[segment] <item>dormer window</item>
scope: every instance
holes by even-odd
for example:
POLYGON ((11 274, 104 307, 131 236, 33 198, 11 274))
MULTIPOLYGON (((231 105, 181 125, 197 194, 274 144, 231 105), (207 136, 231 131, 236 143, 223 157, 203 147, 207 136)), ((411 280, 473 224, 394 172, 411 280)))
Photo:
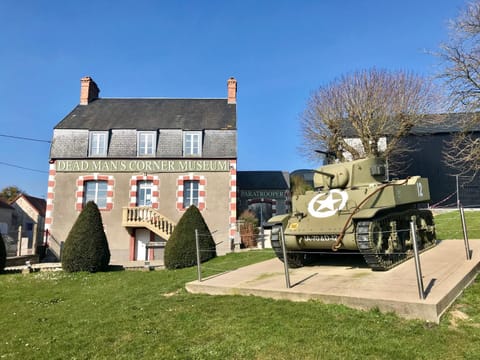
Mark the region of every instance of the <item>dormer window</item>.
POLYGON ((192 156, 202 156, 202 131, 189 131, 184 133, 183 140, 183 154, 185 157, 192 156))
POLYGON ((156 133, 157 132, 151 131, 140 131, 139 133, 138 131, 137 144, 137 152, 138 156, 151 156, 155 155, 156 133))
POLYGON ((107 131, 93 131, 95 132, 90 132, 89 137, 89 157, 101 157, 107 155, 108 133, 107 131))

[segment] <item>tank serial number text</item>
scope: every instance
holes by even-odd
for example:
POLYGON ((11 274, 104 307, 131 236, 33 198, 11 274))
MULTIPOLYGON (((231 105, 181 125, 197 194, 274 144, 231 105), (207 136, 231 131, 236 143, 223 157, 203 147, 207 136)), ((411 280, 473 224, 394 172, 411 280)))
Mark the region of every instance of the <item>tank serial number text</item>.
POLYGON ((313 235, 309 236, 304 236, 304 241, 309 242, 319 242, 336 241, 337 239, 337 235, 313 235))

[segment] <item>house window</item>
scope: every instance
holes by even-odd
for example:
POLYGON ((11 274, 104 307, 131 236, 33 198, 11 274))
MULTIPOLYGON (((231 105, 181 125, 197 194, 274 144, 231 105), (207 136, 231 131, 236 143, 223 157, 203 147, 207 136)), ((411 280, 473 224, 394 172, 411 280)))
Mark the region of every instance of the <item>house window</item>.
POLYGON ((152 204, 152 198, 153 182, 151 181, 138 181, 137 184, 137 206, 151 206, 152 204))
POLYGON ((206 208, 206 178, 201 175, 188 174, 190 175, 180 175, 177 181, 177 200, 176 204, 177 210, 181 211, 185 211, 189 206, 194 205, 201 211, 206 208))
POLYGON ((85 188, 83 205, 90 201, 94 201, 100 209, 107 209, 107 198, 108 182, 101 180, 95 180, 93 181, 89 181, 85 182, 84 186, 85 188))
POLYGON ((89 175, 79 176, 76 183, 77 185, 76 197, 77 201, 75 206, 77 211, 82 211, 85 205, 89 201, 94 201, 101 210, 109 211, 113 209, 113 201, 115 180, 113 176, 95 174, 89 175))
POLYGON ((107 132, 91 132, 89 138, 89 156, 95 157, 96 156, 106 156, 107 152, 107 132))
POLYGON ((159 180, 158 176, 148 175, 134 175, 130 180, 130 198, 129 207, 148 206, 158 210, 159 207, 159 180))
POLYGON ((137 150, 138 156, 143 156, 154 155, 155 152, 156 134, 155 132, 139 132, 137 141, 138 140, 137 144, 138 144, 137 150))
POLYGON ((201 132, 197 131, 198 132, 185 132, 184 135, 183 148, 183 152, 184 156, 201 156, 201 150, 202 136, 201 132))
POLYGON ((199 199, 199 181, 193 180, 186 180, 188 181, 184 181, 184 189, 183 206, 185 209, 192 205, 194 205, 198 207, 199 199))

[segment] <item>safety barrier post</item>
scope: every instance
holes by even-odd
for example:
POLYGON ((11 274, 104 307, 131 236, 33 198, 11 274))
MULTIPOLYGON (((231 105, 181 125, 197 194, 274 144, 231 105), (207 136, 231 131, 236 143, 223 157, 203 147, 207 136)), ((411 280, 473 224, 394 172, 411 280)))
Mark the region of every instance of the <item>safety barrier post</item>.
POLYGON ((467 229, 464 212, 464 209, 462 205, 460 205, 460 212, 462 225, 463 231, 464 242, 465 246, 466 256, 467 260, 471 260, 471 255, 469 245, 468 234, 467 229))
POLYGON ((280 229, 280 233, 282 248, 284 262, 284 266, 286 283, 286 287, 289 288, 291 287, 290 282, 288 264, 287 254, 286 250, 285 239, 283 230, 283 226, 281 226, 280 229))
POLYGON ((197 267, 198 281, 201 282, 202 280, 201 270, 200 253, 199 237, 198 233, 198 229, 195 229, 195 236, 197 259, 197 267))
POLYGON ((425 299, 425 296, 423 280, 421 269, 419 254, 418 249, 418 243, 417 234, 416 223, 414 219, 413 218, 411 222, 410 220, 410 228, 411 236, 413 241, 413 245, 415 264, 418 290, 420 299, 425 299))

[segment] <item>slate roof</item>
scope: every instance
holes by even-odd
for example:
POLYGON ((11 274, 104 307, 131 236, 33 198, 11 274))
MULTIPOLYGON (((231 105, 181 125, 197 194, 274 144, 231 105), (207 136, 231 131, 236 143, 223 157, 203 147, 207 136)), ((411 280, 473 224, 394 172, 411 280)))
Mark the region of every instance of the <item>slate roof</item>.
POLYGON ((62 121, 56 125, 54 129, 84 129, 95 130, 128 129, 148 130, 167 129, 200 130, 209 129, 236 129, 236 104, 228 104, 226 99, 168 99, 164 98, 126 99, 109 99, 99 98, 86 105, 77 105, 62 121))
POLYGON ((275 190, 277 189, 282 190, 289 189, 290 187, 289 175, 288 172, 276 171, 237 171, 237 184, 240 190, 275 190))
MULTIPOLYGON (((460 113, 449 113, 445 114, 429 114, 419 120, 410 131, 410 135, 421 135, 444 134, 448 134, 462 131, 462 123, 472 114, 460 113)), ((356 132, 349 122, 345 120, 343 131, 344 136, 354 138, 358 137, 356 132)), ((477 123, 475 127, 471 130, 476 132, 480 132, 480 123, 477 123)), ((389 135, 387 130, 387 133, 381 135, 389 135)))
MULTIPOLYGON (((462 113, 449 113, 445 114, 434 114, 428 115, 417 123, 411 130, 411 134, 418 135, 453 133, 462 131, 462 125, 465 120, 472 116, 472 114, 462 113)), ((471 130, 475 131, 480 131, 480 124, 476 124, 478 125, 471 130)))

